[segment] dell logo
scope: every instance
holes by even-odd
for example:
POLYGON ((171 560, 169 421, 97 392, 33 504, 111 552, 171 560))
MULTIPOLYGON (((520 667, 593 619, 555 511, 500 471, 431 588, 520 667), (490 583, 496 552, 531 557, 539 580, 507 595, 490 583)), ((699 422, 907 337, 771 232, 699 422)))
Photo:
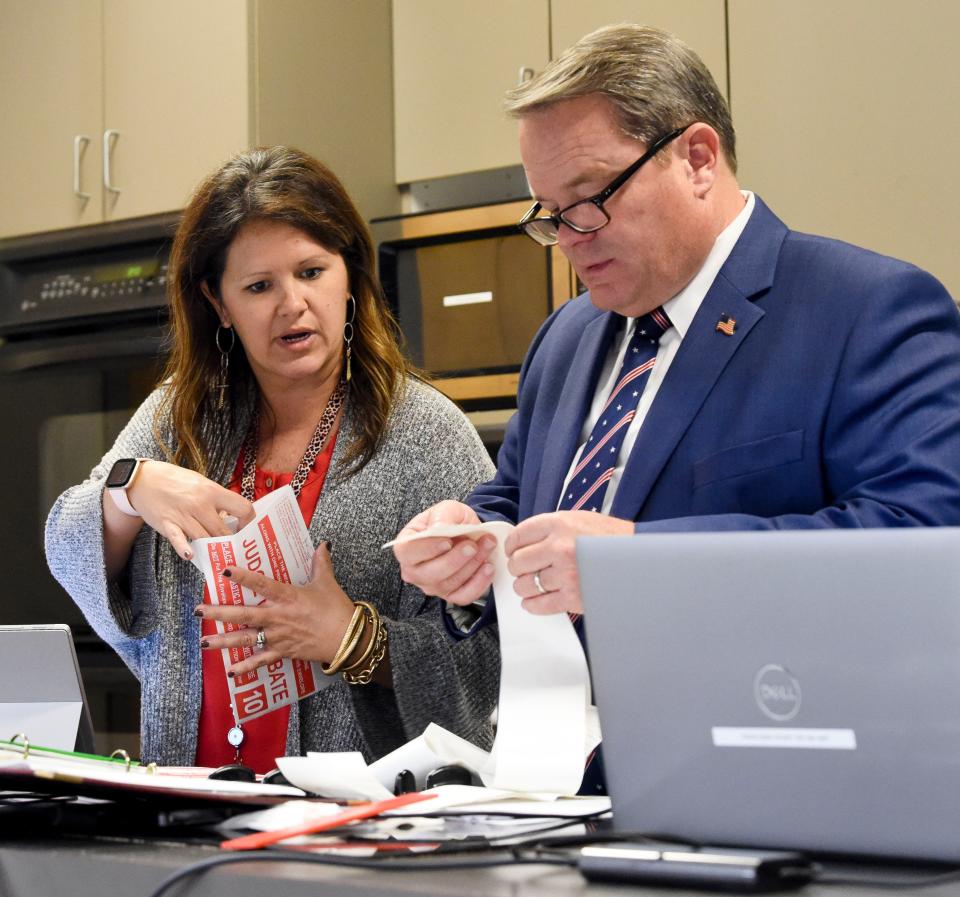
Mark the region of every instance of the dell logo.
POLYGON ((761 682, 759 686, 760 696, 762 700, 765 704, 769 702, 783 702, 787 704, 792 704, 797 702, 797 695, 792 685, 777 685, 761 682))
POLYGON ((769 718, 778 722, 784 722, 793 719, 799 711, 801 703, 801 692, 798 680, 784 667, 776 664, 767 664, 759 670, 754 679, 754 696, 759 709, 769 718))

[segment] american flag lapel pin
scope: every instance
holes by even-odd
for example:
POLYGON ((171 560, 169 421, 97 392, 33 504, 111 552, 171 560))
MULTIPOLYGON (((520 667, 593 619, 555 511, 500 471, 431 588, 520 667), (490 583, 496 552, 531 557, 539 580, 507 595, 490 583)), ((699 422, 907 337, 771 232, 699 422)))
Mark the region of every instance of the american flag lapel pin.
POLYGON ((724 314, 720 319, 716 325, 716 330, 728 336, 734 335, 736 328, 736 320, 728 315, 724 314))

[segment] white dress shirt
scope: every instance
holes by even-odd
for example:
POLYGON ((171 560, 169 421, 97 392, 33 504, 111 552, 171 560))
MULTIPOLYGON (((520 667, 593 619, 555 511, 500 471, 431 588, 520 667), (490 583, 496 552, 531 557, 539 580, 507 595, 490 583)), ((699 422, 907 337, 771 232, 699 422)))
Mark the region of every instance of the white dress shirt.
MULTIPOLYGON (((687 285, 676 295, 662 305, 673 325, 661 338, 655 363, 643 389, 635 416, 628 427, 615 469, 608 484, 601 509, 601 513, 609 513, 625 466, 644 420, 690 325, 703 300, 746 226, 755 205, 753 192, 742 191, 746 201, 745 206, 732 222, 719 234, 703 265, 687 285)), ((627 323, 620 335, 612 344, 600 375, 589 413, 583 422, 580 445, 572 460, 566 476, 561 496, 565 491, 578 460, 610 393, 614 386, 636 323, 636 318, 626 318, 627 323)))

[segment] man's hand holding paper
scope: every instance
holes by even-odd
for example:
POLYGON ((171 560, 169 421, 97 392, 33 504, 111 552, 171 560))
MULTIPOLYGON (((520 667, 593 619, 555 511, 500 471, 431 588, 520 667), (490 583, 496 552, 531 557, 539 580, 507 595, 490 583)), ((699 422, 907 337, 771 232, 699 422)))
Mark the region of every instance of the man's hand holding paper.
MULTIPOLYGON (((483 534, 481 521, 470 507, 459 502, 444 501, 414 517, 390 544, 400 564, 402 577, 428 594, 440 597, 452 604, 467 605, 482 597, 493 583, 494 571, 492 556, 496 543, 492 537, 483 534)), ((628 521, 585 511, 564 511, 533 516, 515 526, 504 544, 508 572, 515 578, 513 589, 523 600, 524 609, 537 615, 565 612, 582 613, 582 603, 576 566, 575 539, 582 535, 633 535, 633 524, 628 521)))
POLYGON ((575 544, 577 536, 594 535, 632 535, 634 530, 632 522, 588 511, 561 511, 533 516, 519 523, 507 539, 504 547, 508 561, 508 570, 515 577, 514 589, 523 599, 523 608, 533 614, 551 614, 561 612, 582 613, 583 609, 576 560, 575 544))
POLYGON ((424 538, 421 534, 438 526, 447 525, 480 525, 481 521, 470 507, 462 503, 448 500, 439 503, 413 517, 391 544, 400 566, 403 580, 416 586, 426 594, 439 597, 456 605, 469 605, 485 594, 492 584, 494 572, 491 556, 496 545, 496 540, 483 534, 482 530, 454 533, 440 532, 434 537, 424 538))

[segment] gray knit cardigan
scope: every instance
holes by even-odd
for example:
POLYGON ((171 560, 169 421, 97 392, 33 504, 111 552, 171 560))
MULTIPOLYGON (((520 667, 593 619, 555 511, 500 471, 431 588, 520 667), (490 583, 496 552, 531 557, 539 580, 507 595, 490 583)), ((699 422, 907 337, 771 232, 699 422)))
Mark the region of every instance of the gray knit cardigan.
MULTIPOLYGON (((493 741, 489 719, 498 694, 499 652, 496 631, 486 631, 472 639, 454 641, 445 633, 438 602, 402 581, 392 552, 380 548, 415 514, 443 498, 462 498, 494 469, 473 427, 453 404, 429 386, 411 380, 402 388, 376 454, 357 474, 345 476, 343 456, 353 437, 353 417, 348 399, 327 478, 309 528, 314 543, 330 540, 335 577, 351 599, 369 601, 378 608, 387 626, 394 687, 349 686, 339 677, 333 685, 292 707, 285 753, 359 750, 369 762, 419 735, 431 721, 485 748, 493 741)), ((147 398, 86 481, 63 492, 51 510, 46 526, 46 554, 52 573, 76 602, 95 631, 115 649, 141 682, 141 759, 167 765, 190 765, 195 759, 201 698, 200 621, 192 614, 203 593, 202 575, 146 525, 137 536, 123 583, 108 585, 105 574, 101 504, 104 478, 116 460, 123 457, 165 458, 152 427, 161 389, 147 398)), ((237 458, 247 424, 241 415, 229 457, 237 458)))

